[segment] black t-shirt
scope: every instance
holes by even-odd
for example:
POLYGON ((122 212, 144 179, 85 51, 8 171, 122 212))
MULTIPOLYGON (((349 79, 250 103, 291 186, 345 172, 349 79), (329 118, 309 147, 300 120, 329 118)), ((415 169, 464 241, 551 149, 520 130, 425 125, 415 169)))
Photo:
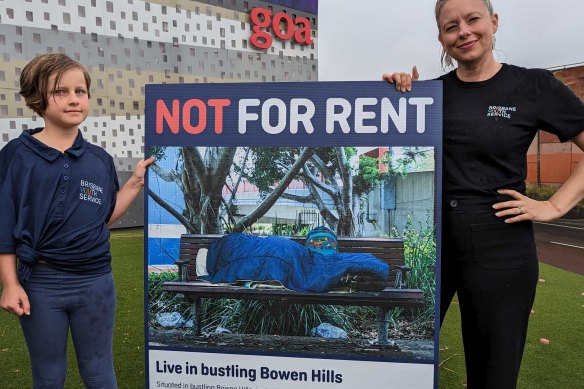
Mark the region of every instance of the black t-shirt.
POLYGON ((539 69, 527 69, 511 65, 504 64, 499 72, 489 80, 478 82, 462 82, 453 71, 439 78, 444 81, 444 113, 443 117, 444 139, 444 173, 443 190, 445 199, 455 196, 474 197, 495 196, 497 189, 513 189, 521 192, 525 190, 524 180, 527 174, 526 153, 538 129, 542 129, 558 136, 562 142, 572 139, 584 130, 584 103, 548 71, 539 69))

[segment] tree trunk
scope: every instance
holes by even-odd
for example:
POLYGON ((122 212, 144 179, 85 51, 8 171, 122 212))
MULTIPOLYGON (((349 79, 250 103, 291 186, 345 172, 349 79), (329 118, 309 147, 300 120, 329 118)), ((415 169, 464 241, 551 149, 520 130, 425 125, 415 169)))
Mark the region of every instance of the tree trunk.
POLYGON ((222 233, 221 214, 221 208, 223 201, 223 189, 226 179, 229 174, 237 148, 233 147, 206 147, 204 159, 201 155, 197 147, 181 147, 183 166, 179 181, 176 172, 165 172, 158 168, 154 172, 164 180, 169 182, 175 181, 183 193, 185 207, 181 215, 172 206, 149 190, 151 197, 174 216, 184 225, 189 233, 222 233))

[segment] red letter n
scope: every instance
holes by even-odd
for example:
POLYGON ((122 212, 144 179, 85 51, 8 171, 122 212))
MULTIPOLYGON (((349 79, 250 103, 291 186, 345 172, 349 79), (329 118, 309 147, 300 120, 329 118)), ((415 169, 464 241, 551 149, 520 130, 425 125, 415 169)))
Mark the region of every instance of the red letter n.
POLYGON ((179 131, 179 100, 175 99, 172 102, 172 114, 168 109, 165 103, 162 99, 158 99, 156 103, 156 126, 155 130, 157 134, 162 134, 164 129, 164 124, 163 122, 164 120, 173 134, 177 134, 179 131))

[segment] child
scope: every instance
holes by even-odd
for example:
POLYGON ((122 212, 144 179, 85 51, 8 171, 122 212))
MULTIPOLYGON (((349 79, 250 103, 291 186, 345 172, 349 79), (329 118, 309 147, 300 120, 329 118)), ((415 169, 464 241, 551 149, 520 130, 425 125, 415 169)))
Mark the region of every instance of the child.
POLYGON ((124 214, 143 186, 146 168, 154 159, 140 161, 128 182, 119 190, 113 159, 102 149, 85 141, 78 128, 89 113, 90 77, 84 66, 63 54, 45 54, 35 58, 23 69, 20 79, 21 93, 28 107, 44 118, 45 127, 25 131, 0 151, 0 279, 3 286, 0 307, 19 317, 30 355, 34 388, 63 388, 67 369, 66 348, 69 328, 72 335, 81 377, 88 388, 117 388, 112 356, 112 343, 116 296, 112 275, 108 225, 112 224, 124 214))

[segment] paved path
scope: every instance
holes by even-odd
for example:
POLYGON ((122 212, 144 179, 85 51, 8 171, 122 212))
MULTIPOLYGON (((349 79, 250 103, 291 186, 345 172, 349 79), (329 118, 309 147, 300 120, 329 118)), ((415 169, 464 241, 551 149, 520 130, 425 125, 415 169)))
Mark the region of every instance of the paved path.
POLYGON ((535 235, 539 261, 565 270, 584 275, 584 219, 560 219, 550 223, 535 223, 535 235))

